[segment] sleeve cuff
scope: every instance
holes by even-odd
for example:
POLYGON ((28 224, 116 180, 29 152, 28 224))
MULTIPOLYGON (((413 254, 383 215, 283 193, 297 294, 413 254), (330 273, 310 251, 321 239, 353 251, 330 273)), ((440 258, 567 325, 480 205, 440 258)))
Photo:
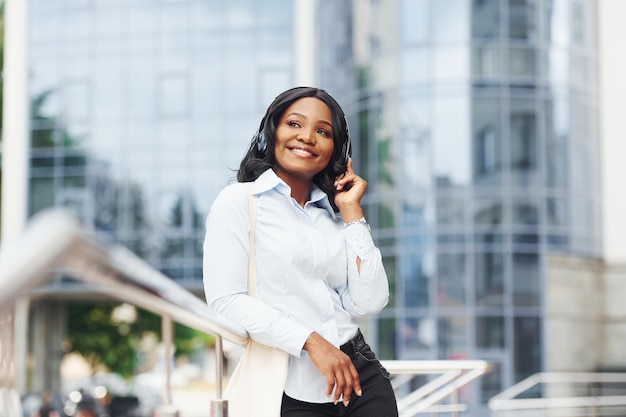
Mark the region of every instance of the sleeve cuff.
POLYGON ((362 224, 355 224, 344 229, 344 234, 346 241, 351 249, 361 258, 365 256, 376 248, 371 234, 366 225, 362 224))

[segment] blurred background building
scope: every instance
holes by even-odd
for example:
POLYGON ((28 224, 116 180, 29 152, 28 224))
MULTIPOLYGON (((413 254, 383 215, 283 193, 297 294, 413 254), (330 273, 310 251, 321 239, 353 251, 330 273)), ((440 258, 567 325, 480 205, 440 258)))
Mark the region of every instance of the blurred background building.
MULTIPOLYGON (((494 363, 494 371, 469 388, 467 401, 479 409, 490 397, 530 375, 543 370, 591 370, 626 367, 618 335, 626 333, 619 298, 624 270, 620 265, 606 269, 603 252, 603 210, 599 0, 228 0, 30 0, 28 19, 28 90, 31 102, 28 168, 28 217, 49 206, 71 207, 87 227, 109 240, 123 245, 202 298, 202 247, 204 219, 217 192, 230 181, 267 105, 278 93, 294 85, 314 85, 327 89, 345 108, 351 126, 355 165, 370 184, 364 203, 393 287, 390 305, 366 324, 375 348, 383 359, 485 359, 494 363)), ((74 283, 59 281, 46 287, 46 301, 33 306, 30 347, 38 363, 50 364, 32 369, 31 389, 57 384, 65 306, 82 293, 74 283)))

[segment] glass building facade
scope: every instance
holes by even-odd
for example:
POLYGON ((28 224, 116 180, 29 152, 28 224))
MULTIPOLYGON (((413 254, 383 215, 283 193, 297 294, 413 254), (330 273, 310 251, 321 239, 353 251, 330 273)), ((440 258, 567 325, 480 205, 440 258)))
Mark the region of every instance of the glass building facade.
MULTIPOLYGON (((598 258, 601 251, 597 59, 597 0, 318 0, 317 5, 317 84, 332 93, 346 109, 352 133, 355 165, 370 185, 363 202, 393 285, 390 305, 372 322, 376 348, 384 359, 487 359, 495 364, 494 371, 472 387, 467 401, 477 405, 526 376, 544 369, 543 297, 546 257, 551 251, 598 258)), ((294 1, 283 0, 30 0, 31 133, 30 214, 49 206, 72 207, 85 225, 110 240, 125 246, 186 287, 200 295, 204 218, 216 193, 230 181, 266 107, 275 95, 294 84, 294 1)))
POLYGON ((191 289, 201 289, 201 247, 204 231, 204 219, 217 192, 231 180, 266 107, 276 94, 293 84, 293 10, 291 1, 160 1, 32 0, 30 26, 31 97, 33 102, 30 209, 32 213, 51 205, 71 206, 89 228, 129 248, 169 276, 191 289))
POLYGON ((597 1, 557 0, 403 0, 367 2, 368 11, 355 26, 366 27, 362 74, 355 111, 359 121, 358 159, 364 176, 369 179, 368 216, 376 225, 376 236, 394 281, 394 295, 391 304, 378 319, 378 344, 381 354, 404 359, 485 359, 494 363, 494 370, 472 388, 471 402, 479 404, 516 382, 549 366, 543 359, 547 336, 542 325, 546 311, 542 294, 546 272, 546 260, 549 253, 564 253, 593 258, 601 257, 597 56, 597 1))

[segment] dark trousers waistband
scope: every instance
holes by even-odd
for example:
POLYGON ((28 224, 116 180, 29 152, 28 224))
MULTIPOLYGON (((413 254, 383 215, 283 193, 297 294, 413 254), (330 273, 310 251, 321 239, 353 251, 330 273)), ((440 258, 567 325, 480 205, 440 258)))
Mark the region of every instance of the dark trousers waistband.
POLYGON ((349 356, 352 357, 358 352, 366 346, 365 340, 359 328, 356 334, 352 339, 341 345, 340 350, 349 356))

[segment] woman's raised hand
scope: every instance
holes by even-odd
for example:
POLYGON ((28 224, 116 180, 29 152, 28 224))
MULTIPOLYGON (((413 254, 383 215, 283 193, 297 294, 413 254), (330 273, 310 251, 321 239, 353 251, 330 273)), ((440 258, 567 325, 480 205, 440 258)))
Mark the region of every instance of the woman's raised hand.
POLYGON ((344 222, 348 222, 359 219, 363 217, 363 213, 360 202, 367 188, 367 182, 355 173, 352 166, 352 158, 349 158, 346 172, 337 177, 334 184, 336 192, 334 200, 341 213, 344 222))

